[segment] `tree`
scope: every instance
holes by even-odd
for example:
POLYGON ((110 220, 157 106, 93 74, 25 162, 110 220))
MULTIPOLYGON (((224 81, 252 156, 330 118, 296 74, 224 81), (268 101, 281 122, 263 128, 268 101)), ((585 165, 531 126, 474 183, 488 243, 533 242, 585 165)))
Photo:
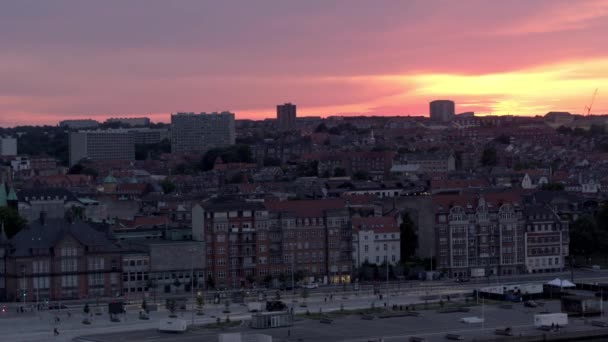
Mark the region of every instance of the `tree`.
POLYGON ((346 170, 344 168, 340 167, 336 167, 333 171, 334 177, 345 177, 346 175, 346 170))
POLYGON ((263 165, 266 166, 280 166, 281 164, 281 160, 277 158, 270 157, 266 157, 265 159, 264 157, 263 165))
POLYGON ((214 289, 215 287, 215 282, 211 274, 210 273, 207 277, 206 281, 207 285, 207 288, 214 289))
POLYGON ((68 174, 79 174, 88 175, 94 178, 98 177, 98 172, 94 168, 84 165, 80 163, 78 163, 74 165, 68 170, 68 174))
POLYGON ((541 190, 554 191, 560 191, 564 190, 564 185, 560 183, 546 183, 541 186, 541 190))
POLYGON ((303 306, 305 307, 306 305, 306 300, 309 296, 309 291, 307 287, 303 287, 301 291, 302 305, 303 306))
POLYGON ((404 213, 402 216, 402 222, 400 226, 400 238, 401 260, 406 260, 410 258, 415 255, 416 250, 418 247, 418 239, 414 222, 411 219, 408 213, 404 213))
POLYGON ((253 155, 250 146, 241 144, 239 145, 232 145, 228 147, 224 148, 215 148, 207 151, 201 160, 200 164, 200 168, 204 171, 212 170, 215 164, 216 159, 220 157, 224 163, 249 163, 253 162, 253 155))
POLYGON ((353 174, 353 179, 358 180, 367 180, 369 179, 369 175, 367 172, 363 171, 358 171, 353 174))
POLYGON ((596 239, 598 234, 597 233, 595 222, 590 218, 584 217, 578 219, 572 223, 569 230, 570 236, 570 248, 573 255, 583 256, 587 258, 596 251, 598 250, 598 244, 596 239))
POLYGON ((377 265, 369 263, 370 262, 365 261, 359 268, 359 278, 366 281, 373 280, 375 275, 377 272, 377 265))
POLYGON ((161 186, 164 194, 169 194, 173 192, 176 188, 175 184, 168 178, 164 178, 160 183, 161 186))
POLYGON ((27 222, 22 218, 14 208, 10 207, 0 207, 0 225, 4 223, 4 227, 7 237, 10 239, 22 229, 26 226, 27 222))
POLYGON ((197 295, 196 299, 197 307, 197 315, 201 315, 203 314, 204 298, 201 292, 198 292, 197 295))
POLYGON ((481 162, 483 166, 496 166, 498 161, 496 148, 491 147, 487 147, 483 150, 482 155, 481 162))
POLYGON ((501 135, 495 138, 494 141, 498 143, 506 145, 510 144, 510 137, 504 134, 501 134, 501 135))
POLYGON ((269 274, 264 277, 263 281, 266 287, 270 287, 271 283, 272 285, 272 279, 273 281, 272 275, 269 274))
POLYGON ((169 309, 170 315, 170 317, 174 318, 175 317, 176 303, 175 299, 170 299, 170 298, 166 300, 166 307, 168 311, 169 309))
POLYGON ((319 124, 315 129, 315 133, 320 133, 327 132, 327 126, 323 123, 319 124))
POLYGON ((312 161, 305 163, 298 164, 297 169, 296 171, 299 177, 313 177, 318 176, 318 161, 314 160, 316 161, 312 161))

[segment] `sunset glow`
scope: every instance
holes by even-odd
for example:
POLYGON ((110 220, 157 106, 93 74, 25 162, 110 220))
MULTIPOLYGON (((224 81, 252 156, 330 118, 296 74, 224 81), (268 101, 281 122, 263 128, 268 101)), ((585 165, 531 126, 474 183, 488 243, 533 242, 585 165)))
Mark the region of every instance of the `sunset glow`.
POLYGON ((287 101, 298 103, 298 115, 428 115, 428 101, 439 98, 456 100, 456 112, 473 111, 479 114, 541 115, 553 110, 581 113, 590 102, 595 88, 599 91, 591 113, 608 113, 608 56, 608 4, 607 0, 569 1, 534 0, 503 3, 477 0, 465 1, 385 1, 381 7, 366 1, 338 1, 334 7, 318 0, 285 7, 273 1, 261 1, 253 8, 246 8, 239 1, 212 5, 205 2, 185 1, 173 6, 163 1, 111 1, 87 5, 71 0, 57 0, 43 6, 27 1, 9 3, 0 13, 0 31, 12 33, 0 36, 0 125, 39 123, 53 124, 65 118, 87 118, 102 119, 112 116, 148 116, 157 121, 168 121, 170 112, 232 110, 240 119, 273 117, 275 105, 287 101))

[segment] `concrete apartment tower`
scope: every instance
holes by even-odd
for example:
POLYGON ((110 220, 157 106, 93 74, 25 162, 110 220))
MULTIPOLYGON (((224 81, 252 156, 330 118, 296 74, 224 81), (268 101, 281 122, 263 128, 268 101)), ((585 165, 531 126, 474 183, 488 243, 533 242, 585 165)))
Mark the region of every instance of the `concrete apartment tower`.
POLYGON ((278 129, 281 131, 292 131, 296 129, 296 104, 286 103, 282 105, 277 105, 277 117, 278 129))
POLYGON ((212 113, 203 113, 198 114, 194 113, 176 113, 171 116, 171 147, 173 153, 180 152, 197 152, 201 153, 213 148, 229 146, 234 144, 236 136, 235 129, 235 114, 230 112, 212 113))
POLYGON ((455 113, 455 105, 454 101, 448 100, 437 100, 430 102, 430 119, 435 122, 444 123, 448 123, 452 121, 454 117, 455 113))

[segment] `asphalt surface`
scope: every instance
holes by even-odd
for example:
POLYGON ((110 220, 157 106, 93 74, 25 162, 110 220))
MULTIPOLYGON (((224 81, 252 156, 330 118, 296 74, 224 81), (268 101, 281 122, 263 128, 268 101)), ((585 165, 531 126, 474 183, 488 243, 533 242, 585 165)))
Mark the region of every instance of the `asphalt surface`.
MULTIPOLYGON (((64 342, 83 335, 106 336, 102 334, 118 333, 124 335, 134 334, 134 341, 144 331, 158 328, 158 320, 167 316, 166 310, 151 313, 151 321, 142 321, 137 319, 138 305, 130 307, 119 323, 109 322, 107 315, 93 316, 93 324, 87 326, 81 323, 83 317, 82 304, 71 303, 68 310, 63 310, 59 313, 46 311, 17 314, 16 308, 22 303, 10 303, 6 312, 0 314, 0 341, 25 342, 51 341, 64 342), (61 335, 54 337, 52 331, 57 326, 61 335), (60 316, 61 322, 55 323, 55 316, 60 316), (71 312, 71 318, 66 312, 71 312)), ((310 291, 310 296, 306 301, 311 312, 317 312, 320 307, 325 312, 339 309, 342 304, 346 309, 369 308, 372 302, 378 307, 383 306, 386 301, 389 305, 419 303, 427 299, 433 301, 451 294, 452 300, 464 300, 463 294, 469 293, 475 288, 491 285, 524 282, 545 282, 557 277, 569 279, 569 272, 558 274, 546 274, 477 279, 464 283, 457 283, 452 280, 425 282, 391 283, 388 291, 383 282, 376 284, 383 296, 382 300, 372 295, 372 291, 364 290, 357 293, 349 292, 342 292, 343 287, 323 287, 310 291), (332 293, 333 300, 324 301, 332 293)), ((182 313, 189 324, 193 316, 196 324, 215 323, 215 315, 225 319, 222 305, 214 305, 206 304, 204 310, 206 315, 201 317, 195 316, 188 312, 182 313)), ((608 282, 608 272, 577 270, 574 280, 589 282, 608 282)), ((245 320, 249 318, 246 306, 232 304, 230 318, 245 320)), ((367 327, 365 331, 379 330, 398 334, 411 333, 409 331, 392 331, 390 325, 384 328, 378 319, 372 327, 367 327)), ((282 300, 299 312, 305 312, 287 296, 291 294, 282 292, 282 300)), ((348 331, 354 331, 368 323, 363 321, 354 323, 354 328, 347 328, 347 332, 339 336, 349 336, 348 331)), ((513 325, 520 324, 517 319, 505 316, 500 319, 513 325)), ((218 331, 197 333, 212 336, 211 341, 217 340, 218 331)), ((144 335, 146 340, 164 339, 163 335, 144 335)), ((169 337, 178 340, 183 338, 187 341, 190 334, 169 337)), ((415 328, 424 327, 424 318, 415 323, 415 328)), ((412 318, 402 319, 400 324, 409 324, 412 318)), ((317 331, 318 327, 311 326, 304 329, 317 331)), ((294 335, 299 330, 299 323, 294 328, 294 335)), ((296 291, 296 299, 302 300, 296 291)), ((462 325, 458 324, 454 329, 458 329, 462 325)), ((323 324, 322 329, 326 330, 327 326, 323 324)), ((492 322, 489 315, 488 325, 492 322)), ((273 297, 274 291, 268 293, 273 297)), ((278 329, 277 334, 283 333, 278 329)))
MULTIPOLYGON (((501 308, 497 305, 488 305, 472 307, 469 313, 439 313, 435 310, 421 311, 421 317, 407 317, 364 320, 358 315, 352 315, 341 318, 336 318, 332 324, 324 324, 301 316, 292 327, 259 330, 241 326, 222 330, 209 328, 179 334, 161 333, 153 330, 86 336, 80 337, 74 341, 83 342, 116 342, 173 341, 177 342, 218 341, 218 334, 238 332, 245 334, 261 333, 273 336, 273 341, 365 342, 377 338, 382 338, 386 341, 406 341, 412 336, 425 337, 429 341, 445 341, 445 333, 459 334, 466 340, 483 337, 493 337, 495 329, 506 327, 505 322, 513 329, 515 335, 539 335, 543 333, 533 327, 533 315, 544 311, 559 312, 559 301, 547 301, 544 307, 531 309, 524 307, 523 304, 514 304, 512 309, 501 308), (473 316, 485 318, 485 324, 469 324, 461 323, 460 318, 473 316)), ((583 319, 571 319, 568 326, 561 331, 573 331, 590 329, 590 325, 585 325, 583 319)))

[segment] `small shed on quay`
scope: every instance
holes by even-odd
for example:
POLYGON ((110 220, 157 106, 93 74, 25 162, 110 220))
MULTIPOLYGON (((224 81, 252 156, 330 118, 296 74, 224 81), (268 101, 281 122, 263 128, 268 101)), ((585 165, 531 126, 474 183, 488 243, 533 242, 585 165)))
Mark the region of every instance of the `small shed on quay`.
POLYGON ((293 315, 287 311, 279 311, 277 312, 263 312, 257 313, 252 315, 250 324, 251 328, 258 329, 263 329, 283 327, 293 326, 293 315))

